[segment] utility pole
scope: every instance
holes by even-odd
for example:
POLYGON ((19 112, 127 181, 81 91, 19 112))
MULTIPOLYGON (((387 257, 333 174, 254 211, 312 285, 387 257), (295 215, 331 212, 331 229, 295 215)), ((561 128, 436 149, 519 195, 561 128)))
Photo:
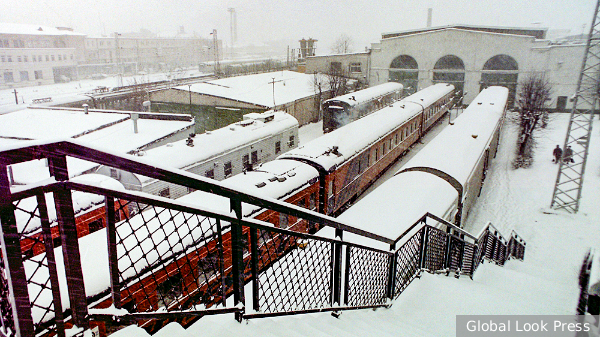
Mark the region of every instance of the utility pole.
POLYGON ((16 89, 13 90, 15 97, 15 101, 18 106, 19 103, 16 89))
POLYGON ((284 81, 282 80, 275 81, 275 78, 272 78, 272 81, 268 83, 273 85, 273 109, 275 110, 276 105, 275 100, 275 83, 284 81))
POLYGON ((121 61, 120 52, 119 41, 118 36, 119 38, 120 34, 116 32, 114 33, 115 39, 115 43, 116 53, 115 53, 117 61, 118 77, 118 87, 122 87, 123 85, 122 73, 121 64, 120 59, 121 61))
POLYGON ((216 28, 212 30, 214 31, 210 34, 213 35, 213 44, 215 61, 214 66, 214 70, 215 76, 219 77, 220 71, 218 43, 217 32, 216 28))
POLYGON ((600 33, 600 25, 599 12, 600 0, 598 0, 595 10, 588 38, 582 67, 573 103, 566 137, 563 148, 563 157, 569 146, 572 156, 559 161, 559 168, 550 208, 563 209, 570 213, 578 213, 579 205, 590 141, 594 114, 598 102, 600 78, 600 41, 597 37, 600 33))

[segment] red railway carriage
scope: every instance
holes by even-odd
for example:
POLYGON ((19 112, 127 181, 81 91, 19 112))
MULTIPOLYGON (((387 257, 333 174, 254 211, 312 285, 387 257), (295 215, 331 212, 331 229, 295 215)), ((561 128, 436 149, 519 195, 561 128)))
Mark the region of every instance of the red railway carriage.
POLYGON ((320 202, 319 212, 326 214, 337 215, 342 211, 344 206, 353 201, 369 186, 443 115, 453 106, 454 86, 447 84, 436 84, 420 91, 404 99, 312 141, 279 157, 304 162, 314 167, 319 171, 320 189, 320 202))

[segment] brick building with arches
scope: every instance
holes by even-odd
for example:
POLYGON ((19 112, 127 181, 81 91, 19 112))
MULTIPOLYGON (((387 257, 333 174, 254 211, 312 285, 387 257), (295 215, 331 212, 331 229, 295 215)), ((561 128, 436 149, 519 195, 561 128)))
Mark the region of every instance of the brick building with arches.
MULTIPOLYGON (((402 82, 409 93, 435 83, 448 82, 467 92, 464 103, 468 104, 483 88, 493 85, 501 85, 509 88, 511 103, 514 102, 519 84, 532 74, 544 74, 553 87, 550 107, 557 110, 568 110, 571 106, 569 99, 575 92, 585 48, 584 42, 559 42, 546 39, 546 29, 452 25, 453 26, 434 27, 390 33, 383 33, 379 43, 373 43, 369 55, 368 81, 370 86, 392 81, 402 82)), ((320 57, 309 58, 307 60, 307 71, 317 71, 310 66, 320 57)), ((336 55, 326 56, 333 63, 336 55)))

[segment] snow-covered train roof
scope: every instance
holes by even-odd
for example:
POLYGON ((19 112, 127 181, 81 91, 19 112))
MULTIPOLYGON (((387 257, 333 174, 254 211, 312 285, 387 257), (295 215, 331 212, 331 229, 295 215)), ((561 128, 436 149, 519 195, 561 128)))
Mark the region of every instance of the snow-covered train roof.
MULTIPOLYGON (((457 192, 449 183, 431 174, 417 171, 411 171, 397 174, 351 207, 338 218, 342 222, 391 238, 396 238, 427 212, 441 217, 457 199, 457 192)), ((399 172, 410 167, 433 167, 448 173, 464 185, 475 164, 490 141, 494 130, 502 115, 508 94, 507 88, 490 87, 477 96, 471 105, 425 147, 400 169, 399 172)))
MULTIPOLYGON (((263 164, 255 170, 233 176, 222 181, 225 186, 229 186, 237 190, 260 196, 273 198, 282 200, 313 183, 318 179, 318 171, 309 165, 293 160, 275 160, 263 164)), ((199 205, 224 212, 229 212, 230 208, 229 199, 219 196, 201 191, 196 191, 177 199, 179 201, 191 204, 199 205)), ((245 217, 259 208, 253 205, 243 204, 243 211, 245 217)))
POLYGON ((347 94, 336 97, 325 101, 324 103, 337 101, 345 103, 351 106, 353 106, 376 98, 394 91, 399 91, 403 89, 403 85, 399 83, 395 82, 390 82, 378 85, 368 88, 347 94))
POLYGON ((329 171, 346 161, 392 131, 398 126, 422 111, 422 105, 432 101, 452 91, 454 87, 450 85, 438 84, 424 89, 402 100, 324 135, 298 148, 284 154, 279 158, 286 158, 310 161, 320 166, 325 170, 329 171), (337 155, 332 152, 334 146, 337 147, 337 155))
POLYGON ((430 105, 436 101, 440 97, 449 93, 454 90, 454 86, 450 84, 444 83, 438 83, 417 92, 412 95, 405 98, 406 101, 411 102, 417 103, 425 106, 430 105))
POLYGON ((254 143, 266 137, 277 134, 289 129, 298 127, 298 121, 292 116, 284 112, 278 111, 276 112, 268 111, 261 114, 249 114, 251 118, 227 126, 222 128, 197 135, 193 139, 194 146, 186 146, 187 139, 181 140, 149 150, 140 153, 144 159, 151 162, 164 163, 168 163, 170 167, 183 168, 196 163, 208 160, 217 156, 254 143), (263 122, 262 119, 267 116, 272 116, 273 120, 263 122))

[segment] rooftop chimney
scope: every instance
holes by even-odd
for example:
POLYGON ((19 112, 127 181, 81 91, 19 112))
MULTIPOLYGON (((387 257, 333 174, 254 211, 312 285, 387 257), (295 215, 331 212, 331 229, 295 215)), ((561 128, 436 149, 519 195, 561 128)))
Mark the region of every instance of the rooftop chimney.
POLYGON ((427 28, 430 28, 432 25, 432 10, 433 12, 432 8, 428 8, 427 24, 427 28))

